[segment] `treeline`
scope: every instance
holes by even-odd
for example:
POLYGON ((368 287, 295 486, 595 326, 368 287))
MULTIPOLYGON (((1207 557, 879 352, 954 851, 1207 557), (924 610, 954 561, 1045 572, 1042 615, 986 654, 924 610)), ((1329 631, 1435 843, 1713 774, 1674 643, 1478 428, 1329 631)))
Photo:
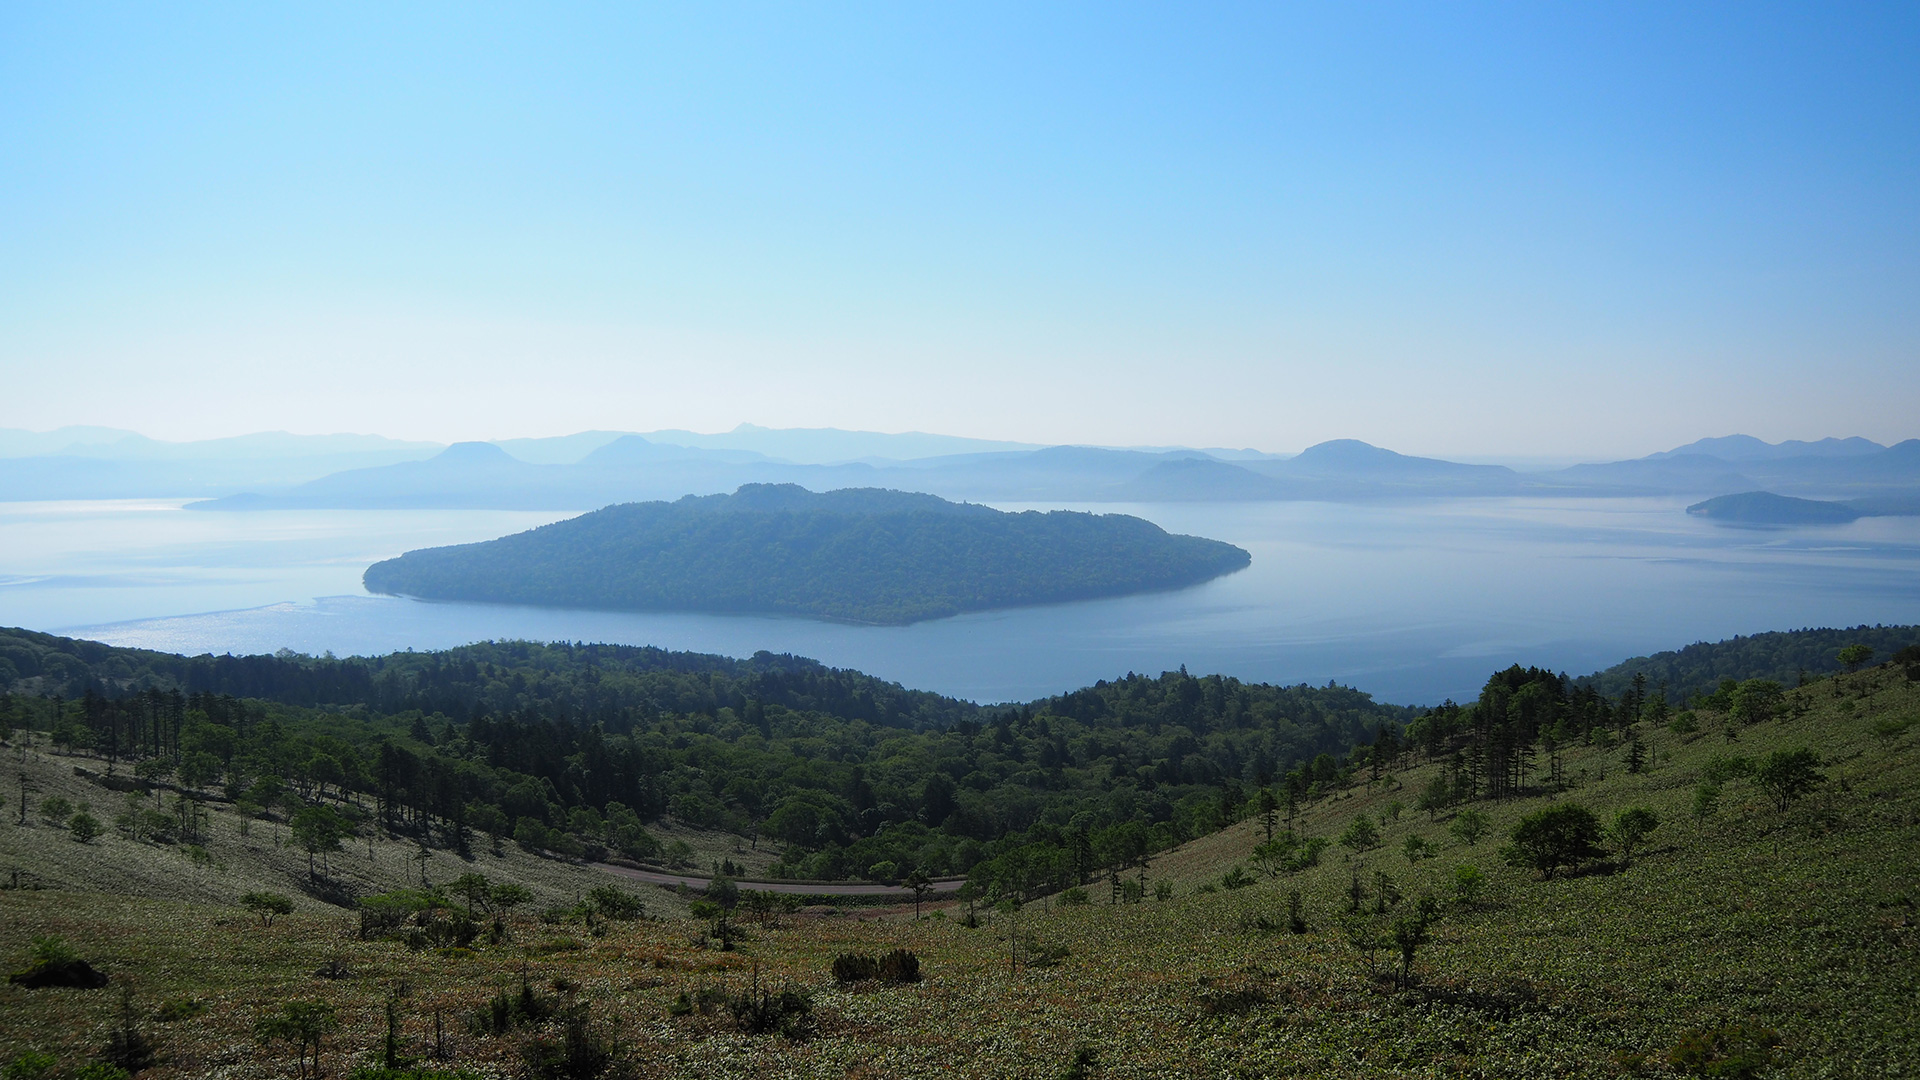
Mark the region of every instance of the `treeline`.
POLYGON ((1582 679, 1604 694, 1618 695, 1627 691, 1636 675, 1644 676, 1651 684, 1664 687, 1671 701, 1679 703, 1716 691, 1723 680, 1767 679, 1788 686, 1798 685, 1803 675, 1817 678, 1838 672, 1846 666, 1837 659, 1840 650, 1850 645, 1866 646, 1882 659, 1920 642, 1920 626, 1860 626, 1849 629, 1817 628, 1763 633, 1710 643, 1696 643, 1681 649, 1630 659, 1582 679))
POLYGON ((94 752, 126 771, 289 816, 302 806, 366 802, 366 823, 456 847, 489 838, 572 856, 614 853, 650 860, 664 854, 645 826, 663 818, 780 844, 779 872, 812 879, 961 873, 1035 831, 1138 825, 1157 849, 1217 828, 1245 792, 1314 760, 1329 783, 1347 749, 1415 715, 1346 687, 1280 687, 1173 671, 1156 678, 1135 675, 1022 707, 981 707, 784 656, 743 661, 615 647, 511 643, 365 659, 178 657, 12 632, 0 638, 26 689, 87 668, 79 695, 11 693, 0 707, 0 723, 44 731, 57 745, 94 752))
POLYGON ((0 690, 76 699, 88 689, 114 697, 151 689, 226 696, 304 706, 358 706, 374 714, 439 713, 461 724, 476 716, 531 712, 556 719, 626 731, 660 713, 713 713, 722 706, 742 710, 749 700, 911 729, 947 726, 978 713, 976 705, 805 659, 762 652, 748 659, 622 645, 512 642, 484 643, 450 650, 340 659, 293 654, 189 657, 106 645, 18 629, 0 629, 0 690))

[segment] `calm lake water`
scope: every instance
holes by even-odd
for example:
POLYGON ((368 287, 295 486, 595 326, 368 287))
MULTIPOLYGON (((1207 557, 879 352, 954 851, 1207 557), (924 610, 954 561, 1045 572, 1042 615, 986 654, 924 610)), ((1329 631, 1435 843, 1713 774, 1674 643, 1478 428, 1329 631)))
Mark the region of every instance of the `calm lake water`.
POLYGON ((804 655, 923 688, 981 701, 1029 699, 1135 671, 1225 672, 1249 680, 1351 684, 1392 702, 1422 703, 1473 696, 1491 669, 1518 661, 1582 674, 1635 655, 1743 633, 1816 625, 1920 622, 1920 519, 1869 519, 1842 526, 1738 530, 1687 517, 1677 499, 1481 499, 1362 505, 1310 503, 1074 506, 1141 515, 1172 531, 1225 539, 1253 552, 1250 568, 1197 588, 1162 594, 978 614, 904 627, 856 627, 785 618, 605 613, 419 602, 368 596, 359 585, 367 564, 413 548, 486 539, 568 516, 556 513, 436 511, 185 512, 174 502, 0 503, 0 623, 173 652, 332 652, 342 655, 439 648, 492 638, 621 642, 744 656, 763 649, 804 655))

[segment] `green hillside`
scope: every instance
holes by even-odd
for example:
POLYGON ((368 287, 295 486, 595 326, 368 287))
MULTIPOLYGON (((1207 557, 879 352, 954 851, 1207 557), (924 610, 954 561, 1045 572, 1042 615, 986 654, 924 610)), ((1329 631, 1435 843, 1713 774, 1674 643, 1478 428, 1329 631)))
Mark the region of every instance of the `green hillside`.
MULTIPOLYGON (((1762 712, 1702 709, 1661 722, 1621 714, 1532 758, 1497 796, 1487 753, 1501 727, 1523 722, 1547 682, 1513 668, 1429 751, 1417 717, 1409 740, 1377 742, 1303 797, 1271 803, 1273 835, 1330 841, 1313 863, 1292 870, 1265 845, 1269 822, 1253 789, 1221 828, 1149 859, 1115 862, 1080 889, 946 903, 916 919, 913 908, 785 911, 744 899, 722 929, 713 908, 690 909, 661 892, 640 921, 561 903, 542 916, 521 907, 500 916, 505 933, 457 947, 433 944, 463 918, 460 898, 362 940, 355 916, 308 905, 269 925, 202 892, 160 898, 76 888, 0 892, 0 953, 24 966, 36 935, 57 935, 131 994, 0 987, 0 1055, 45 1052, 67 1069, 112 1052, 130 1027, 155 1056, 142 1076, 294 1075, 294 1045, 262 1037, 290 1003, 315 1003, 339 1023, 320 1046, 329 1075, 394 1054, 432 1068, 498 1076, 794 1076, 1889 1077, 1920 1075, 1920 1033, 1911 1004, 1920 992, 1920 685, 1893 664, 1783 692, 1762 712), (1630 852, 1611 830, 1588 856, 1547 876, 1503 857, 1514 828, 1541 811, 1572 806, 1611 828, 1625 810, 1647 809, 1658 823, 1630 852), (912 950, 919 981, 835 981, 836 956, 912 950), (1812 782, 1797 793, 1769 783, 1800 750, 1811 752, 1812 782), (1415 944, 1403 969, 1394 933, 1415 944)), ((36 816, 0 830, 84 866, 123 838, 80 844, 36 816)), ((176 871, 238 888, 254 879, 231 854, 176 871)), ((1572 697, 1545 709, 1557 730, 1571 718, 1572 697)), ((512 868, 483 855, 468 866, 499 876, 512 868)), ((430 863, 436 885, 459 865, 430 863)))
POLYGON ((374 565, 364 575, 369 591, 433 599, 595 609, 785 614, 897 625, 987 609, 1124 595, 1193 585, 1248 566, 1246 551, 1218 541, 1169 534, 1140 518, 1061 511, 1011 514, 925 495, 855 488, 816 494, 793 485, 747 485, 732 495, 619 505, 499 540, 412 552, 374 565))
POLYGON ((669 857, 660 824, 773 840, 784 854, 772 870, 799 878, 866 878, 879 866, 954 875, 1029 839, 1058 847, 1060 826, 1071 822, 1108 842, 1168 847, 1217 827, 1223 803, 1290 772, 1299 789, 1331 780, 1348 748, 1416 715, 1346 687, 1275 686, 1176 672, 1119 679, 1023 707, 982 707, 790 657, 759 656, 746 661, 641 648, 512 642, 345 661, 288 656, 182 658, 11 631, 0 633, 0 653, 21 674, 0 704, 0 723, 38 731, 62 752, 84 753, 100 771, 154 772, 211 800, 243 801, 284 817, 291 807, 352 801, 355 829, 413 837, 435 848, 470 850, 498 838, 564 858, 610 853, 656 863, 669 857))
POLYGON ((1849 628, 1818 628, 1760 633, 1631 658, 1581 680, 1605 694, 1617 696, 1629 690, 1636 675, 1644 675, 1649 691, 1663 689, 1669 700, 1678 706, 1697 696, 1715 692, 1723 680, 1769 679, 1791 688, 1807 677, 1823 677, 1848 668, 1838 658, 1841 649, 1855 644, 1870 649, 1875 660, 1884 660, 1907 648, 1920 645, 1920 626, 1860 626, 1849 628))

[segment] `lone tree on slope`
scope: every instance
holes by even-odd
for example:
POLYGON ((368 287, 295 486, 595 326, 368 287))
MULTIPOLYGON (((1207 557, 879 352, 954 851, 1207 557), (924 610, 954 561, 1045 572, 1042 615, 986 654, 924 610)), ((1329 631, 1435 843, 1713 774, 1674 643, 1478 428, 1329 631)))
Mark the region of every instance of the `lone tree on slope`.
POLYGON ((1754 778, 1780 811, 1785 812, 1794 801, 1816 789, 1826 779, 1818 770, 1819 758, 1811 749, 1802 748, 1790 751, 1782 750, 1771 753, 1755 772, 1754 778))
POLYGON ((1577 804, 1565 804, 1546 808, 1529 815, 1516 824, 1510 835, 1511 842, 1501 853, 1509 865, 1533 869, 1544 879, 1553 877, 1559 869, 1578 865, 1602 854, 1599 844, 1603 830, 1592 812, 1577 804))
POLYGON ((1635 807, 1620 812, 1616 817, 1611 830, 1612 836, 1625 861, 1630 864, 1634 849, 1642 844, 1661 824, 1659 817, 1652 810, 1642 807, 1635 807))

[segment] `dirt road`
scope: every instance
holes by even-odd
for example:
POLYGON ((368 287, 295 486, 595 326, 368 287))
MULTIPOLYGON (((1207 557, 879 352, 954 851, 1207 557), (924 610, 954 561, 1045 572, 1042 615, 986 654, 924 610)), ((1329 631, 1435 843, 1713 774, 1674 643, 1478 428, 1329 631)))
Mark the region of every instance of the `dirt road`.
MULTIPOLYGON (((872 896, 897 897, 910 901, 914 895, 910 889, 882 884, 853 883, 843 884, 818 884, 783 881, 760 882, 735 879, 735 884, 744 890, 815 896, 872 896)), ((658 885, 675 886, 684 885, 693 890, 704 890, 710 883, 710 878, 703 876, 685 876, 600 863, 595 863, 597 869, 632 880, 658 885)), ((964 879, 934 880, 930 897, 941 898, 952 895, 964 884, 964 879)))

